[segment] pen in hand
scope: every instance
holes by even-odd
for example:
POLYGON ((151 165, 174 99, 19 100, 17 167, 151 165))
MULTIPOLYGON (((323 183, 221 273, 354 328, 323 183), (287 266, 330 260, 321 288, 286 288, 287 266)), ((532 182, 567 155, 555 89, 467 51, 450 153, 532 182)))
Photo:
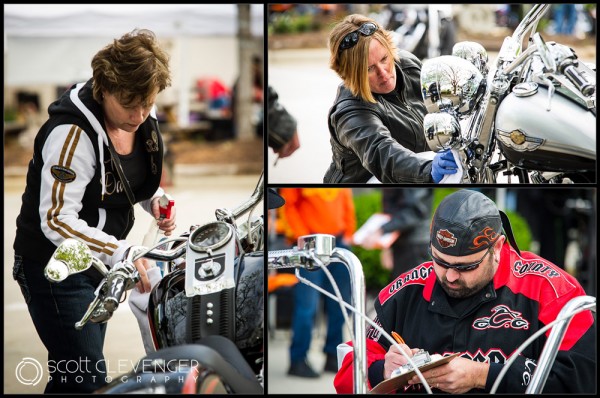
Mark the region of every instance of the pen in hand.
POLYGON ((406 344, 402 337, 397 333, 394 331, 391 332, 392 336, 396 341, 397 343, 402 344, 406 344))

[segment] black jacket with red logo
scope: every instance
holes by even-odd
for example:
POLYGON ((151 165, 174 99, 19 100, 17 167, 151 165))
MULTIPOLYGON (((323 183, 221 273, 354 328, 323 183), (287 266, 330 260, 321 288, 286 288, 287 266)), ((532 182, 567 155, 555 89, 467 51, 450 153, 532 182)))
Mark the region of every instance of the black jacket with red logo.
MULTIPOLYGON (((396 330, 411 348, 421 348, 432 354, 446 355, 460 351, 462 357, 490 364, 485 390, 471 390, 471 392, 489 392, 504 364, 521 344, 537 331, 554 320, 565 304, 574 297, 586 294, 575 278, 553 264, 529 252, 518 253, 505 242, 502 249, 499 267, 492 281, 472 297, 462 301, 458 314, 456 305, 451 305, 446 294, 438 282, 431 262, 424 263, 401 275, 381 291, 375 303, 376 321, 388 334, 396 330)), ((590 311, 584 311, 574 317, 561 344, 543 391, 548 393, 569 392, 595 393, 596 389, 596 351, 594 319, 590 311)), ((511 366, 499 386, 497 392, 512 393, 525 392, 550 331, 550 329, 527 347, 511 366)), ((367 333, 367 357, 370 389, 383 380, 384 356, 391 344, 372 326, 367 333)), ((353 355, 349 354, 345 358, 334 382, 338 393, 352 393, 352 367, 353 355)), ((405 392, 426 392, 421 384, 406 387, 405 392)))

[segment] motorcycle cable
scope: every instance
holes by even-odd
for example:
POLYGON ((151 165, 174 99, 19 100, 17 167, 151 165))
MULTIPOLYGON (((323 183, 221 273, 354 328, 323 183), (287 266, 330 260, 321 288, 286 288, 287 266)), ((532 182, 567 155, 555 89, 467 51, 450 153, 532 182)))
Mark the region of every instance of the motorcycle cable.
MULTIPOLYGON (((400 352, 408 361, 421 381, 428 394, 432 394, 431 388, 422 374, 418 367, 408 355, 404 352, 396 341, 380 326, 374 322, 367 316, 351 305, 347 303, 341 298, 341 294, 337 297, 303 278, 296 272, 296 276, 300 278, 299 280, 335 301, 339 303, 341 308, 345 307, 361 317, 379 332, 393 345, 397 348, 400 352)), ((339 289, 328 270, 325 272, 333 286, 335 286, 336 293, 339 293, 339 289)), ((354 347, 356 346, 353 334, 351 334, 354 347)), ((327 267, 321 267, 325 270, 327 267)), ((295 271, 299 271, 297 267, 295 271)), ((346 313, 342 309, 342 313, 346 313)), ((363 380, 367 380, 365 376, 363 380)))

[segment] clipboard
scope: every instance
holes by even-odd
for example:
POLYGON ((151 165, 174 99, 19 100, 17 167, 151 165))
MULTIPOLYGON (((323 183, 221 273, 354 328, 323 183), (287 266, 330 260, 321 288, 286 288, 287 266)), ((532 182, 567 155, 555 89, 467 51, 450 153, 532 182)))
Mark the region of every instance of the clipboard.
MULTIPOLYGON (((370 394, 387 394, 395 391, 398 389, 407 385, 409 380, 416 374, 415 370, 411 371, 383 381, 369 391, 370 394)), ((449 362, 461 353, 455 353, 427 363, 417 368, 422 372, 440 366, 449 362)))

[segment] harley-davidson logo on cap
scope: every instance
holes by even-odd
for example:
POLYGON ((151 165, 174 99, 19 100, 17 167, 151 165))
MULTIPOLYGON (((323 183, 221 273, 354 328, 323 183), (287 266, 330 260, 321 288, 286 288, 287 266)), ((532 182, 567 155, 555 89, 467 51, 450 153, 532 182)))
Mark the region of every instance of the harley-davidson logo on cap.
POLYGON ((445 229, 441 230, 437 230, 436 237, 440 246, 444 248, 452 247, 456 245, 457 241, 457 239, 453 233, 445 229))

